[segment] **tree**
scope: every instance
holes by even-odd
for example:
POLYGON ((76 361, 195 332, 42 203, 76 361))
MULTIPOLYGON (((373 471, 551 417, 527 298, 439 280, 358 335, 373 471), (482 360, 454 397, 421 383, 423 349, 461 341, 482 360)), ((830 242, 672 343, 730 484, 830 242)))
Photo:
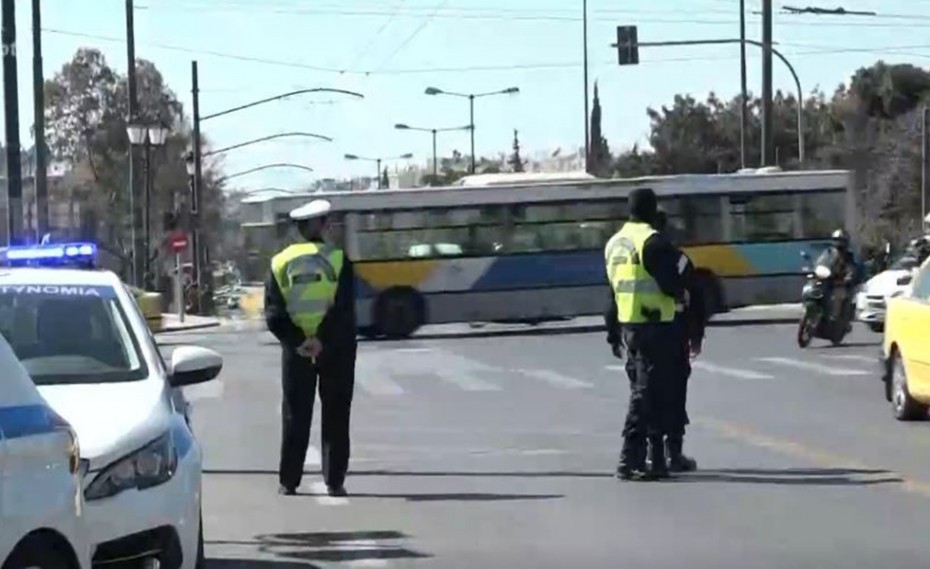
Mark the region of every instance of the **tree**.
POLYGON ((520 145, 518 135, 518 130, 514 128, 514 135, 512 149, 513 147, 513 152, 506 163, 511 167, 512 171, 517 173, 525 171, 524 167, 525 163, 522 159, 520 153, 520 145))
MULTIPOLYGON (((816 90, 803 101, 778 91, 773 98, 774 139, 778 165, 787 169, 798 169, 797 111, 800 103, 803 122, 806 160, 803 167, 847 169, 853 172, 858 206, 856 228, 866 246, 876 246, 886 239, 896 245, 913 236, 920 226, 920 192, 921 108, 930 102, 930 72, 910 65, 889 65, 880 61, 873 65, 857 70, 846 85, 840 85, 830 98, 816 90)), ((621 154, 614 163, 614 170, 622 176, 733 172, 741 167, 739 154, 740 126, 738 96, 725 102, 712 93, 703 102, 686 95, 677 95, 671 105, 647 109, 650 125, 650 150, 632 149, 621 154)), ((748 128, 746 135, 748 167, 759 167, 761 151, 761 105, 758 99, 750 98, 748 128)), ((592 148, 595 144, 595 115, 592 111, 592 148)), ((599 105, 595 105, 598 122, 600 118, 599 105)))
POLYGON ((606 177, 611 175, 612 171, 612 159, 608 143, 602 132, 602 112, 600 102, 597 82, 595 82, 594 89, 593 102, 590 120, 590 133, 589 154, 586 161, 588 173, 601 177, 606 177))
MULTIPOLYGON (((130 234, 131 218, 128 196, 128 137, 126 130, 128 115, 128 80, 110 68, 103 54, 96 49, 82 48, 45 84, 47 141, 52 159, 71 165, 74 180, 69 192, 81 205, 84 238, 97 240, 101 248, 114 256, 118 265, 112 268, 126 272, 131 254, 130 234)), ((139 110, 136 120, 147 124, 162 123, 171 130, 166 145, 152 151, 152 243, 157 245, 162 237, 160 215, 174 203, 184 205, 187 194, 187 173, 181 156, 189 144, 190 128, 182 106, 153 63, 138 59, 136 73, 139 110)), ((204 244, 215 242, 224 201, 220 185, 215 182, 217 175, 212 164, 205 164, 202 197, 201 225, 204 244)), ((136 185, 141 200, 143 184, 141 174, 136 185)))
POLYGON ((382 173, 380 181, 380 187, 386 189, 390 188, 390 182, 388 172, 388 168, 385 166, 382 173))

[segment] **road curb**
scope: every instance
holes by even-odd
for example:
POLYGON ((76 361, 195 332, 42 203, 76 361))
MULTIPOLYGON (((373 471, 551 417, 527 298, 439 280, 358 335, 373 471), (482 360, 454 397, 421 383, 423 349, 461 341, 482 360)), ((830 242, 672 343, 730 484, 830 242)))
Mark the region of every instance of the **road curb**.
POLYGON ((220 322, 209 322, 209 323, 185 325, 186 326, 167 327, 156 333, 158 334, 178 333, 219 327, 224 324, 220 322))

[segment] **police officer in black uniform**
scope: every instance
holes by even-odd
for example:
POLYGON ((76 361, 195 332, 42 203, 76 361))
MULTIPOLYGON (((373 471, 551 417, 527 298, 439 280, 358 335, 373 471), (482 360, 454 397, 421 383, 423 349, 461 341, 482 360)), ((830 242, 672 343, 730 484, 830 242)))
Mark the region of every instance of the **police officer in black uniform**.
MULTIPOLYGON (((675 324, 676 346, 671 355, 673 367, 672 381, 670 382, 667 414, 666 449, 670 472, 687 472, 697 469, 697 461, 683 453, 683 444, 686 426, 690 423, 686 408, 688 381, 691 374, 691 360, 701 353, 704 339, 706 316, 706 310, 703 293, 697 280, 693 263, 685 253, 679 250, 679 260, 677 265, 686 291, 684 302, 680 303, 676 309, 675 324)), ((654 228, 666 237, 673 245, 677 245, 669 227, 666 213, 660 209, 657 214, 654 228)))
POLYGON ((628 355, 626 366, 631 385, 629 408, 623 433, 624 441, 617 473, 618 478, 629 480, 650 480, 669 476, 663 438, 668 430, 668 399, 675 372, 670 355, 681 347, 674 325, 675 301, 683 299, 684 291, 683 281, 677 267, 680 254, 662 235, 654 230, 657 212, 657 197, 651 189, 636 189, 629 195, 630 221, 606 244, 605 253, 611 285, 611 304, 605 315, 609 342, 615 355, 621 356, 625 347, 628 355), (622 266, 627 275, 623 278, 615 278, 617 269, 612 267, 622 266), (635 299, 641 295, 648 302, 635 299))
POLYGON ((321 445, 322 473, 330 496, 346 496, 344 484, 350 456, 350 414, 353 395, 356 353, 357 348, 353 265, 340 249, 326 243, 327 217, 331 207, 326 200, 315 200, 289 214, 304 242, 288 246, 275 257, 265 288, 265 316, 267 327, 282 345, 282 437, 279 471, 279 493, 293 496, 301 482, 309 442, 315 394, 319 383, 321 405, 321 445), (282 259, 301 260, 305 267, 317 262, 331 267, 331 259, 340 260, 341 268, 330 277, 329 287, 335 285, 335 297, 328 300, 320 323, 312 335, 308 333, 308 313, 301 313, 296 305, 300 303, 293 289, 308 282, 313 286, 321 284, 318 275, 299 274, 299 270, 287 270, 282 259), (282 278, 288 281, 282 286, 282 278))

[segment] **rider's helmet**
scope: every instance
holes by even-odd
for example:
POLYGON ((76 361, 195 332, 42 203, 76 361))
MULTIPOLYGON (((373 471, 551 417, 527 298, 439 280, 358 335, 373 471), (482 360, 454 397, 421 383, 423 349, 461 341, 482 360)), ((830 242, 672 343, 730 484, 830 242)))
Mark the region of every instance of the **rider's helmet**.
POLYGON ((839 250, 844 250, 848 248, 850 239, 848 232, 844 229, 841 228, 834 231, 831 236, 831 242, 834 247, 839 250))

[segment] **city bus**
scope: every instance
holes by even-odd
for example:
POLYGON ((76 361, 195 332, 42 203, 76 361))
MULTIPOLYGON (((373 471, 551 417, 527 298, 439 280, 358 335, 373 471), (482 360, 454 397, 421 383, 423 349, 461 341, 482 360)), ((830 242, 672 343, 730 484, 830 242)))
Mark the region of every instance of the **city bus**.
POLYGON ((423 325, 459 322, 536 322, 602 314, 610 298, 604 266, 603 246, 628 218, 627 195, 636 188, 651 188, 668 215, 671 234, 695 262, 705 300, 713 313, 745 305, 797 302, 804 279, 802 250, 814 257, 829 243, 829 234, 838 227, 853 229, 855 202, 850 171, 784 171, 767 169, 730 174, 662 176, 631 179, 596 179, 587 175, 549 176, 511 174, 479 175, 456 186, 311 194, 270 198, 254 204, 244 227, 246 246, 264 272, 271 255, 294 236, 288 232, 287 211, 311 199, 324 198, 333 202, 333 236, 355 262, 359 330, 368 336, 408 337, 423 325))

